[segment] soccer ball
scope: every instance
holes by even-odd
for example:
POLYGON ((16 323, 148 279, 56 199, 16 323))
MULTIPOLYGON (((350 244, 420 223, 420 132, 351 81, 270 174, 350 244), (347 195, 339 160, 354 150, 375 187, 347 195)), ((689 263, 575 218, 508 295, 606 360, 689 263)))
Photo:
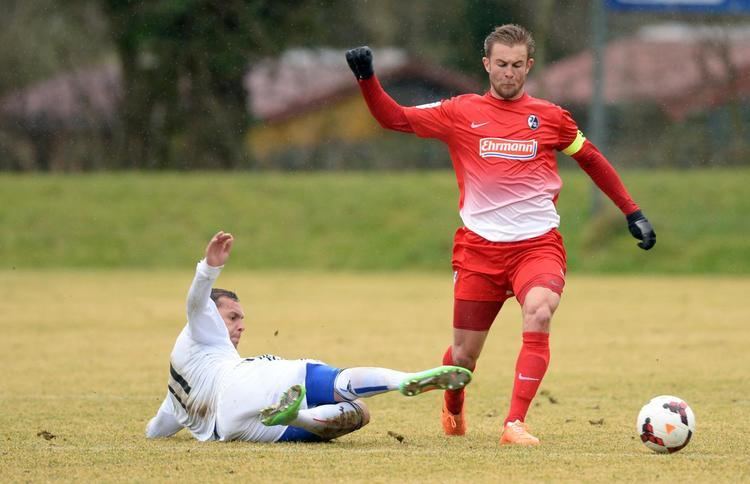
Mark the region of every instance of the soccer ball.
POLYGON ((674 396, 662 395, 653 398, 641 409, 637 419, 637 432, 642 442, 649 448, 658 453, 674 453, 688 445, 695 431, 695 419, 693 411, 684 400, 674 396))

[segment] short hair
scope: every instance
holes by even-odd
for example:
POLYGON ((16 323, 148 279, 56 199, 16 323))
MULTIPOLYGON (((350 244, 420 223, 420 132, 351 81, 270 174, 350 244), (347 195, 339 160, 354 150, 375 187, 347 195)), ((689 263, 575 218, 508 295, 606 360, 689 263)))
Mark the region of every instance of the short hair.
POLYGON ((211 292, 210 297, 218 307, 219 303, 218 301, 222 297, 226 297, 236 302, 239 302, 239 299, 236 293, 225 289, 217 288, 212 288, 211 292))
POLYGON ((484 47, 485 57, 489 57, 492 48, 495 43, 499 43, 511 47, 520 44, 525 44, 527 48, 528 58, 533 58, 535 51, 535 42, 533 36, 528 30, 521 26, 516 24, 506 24, 497 27, 487 36, 484 42, 484 47))

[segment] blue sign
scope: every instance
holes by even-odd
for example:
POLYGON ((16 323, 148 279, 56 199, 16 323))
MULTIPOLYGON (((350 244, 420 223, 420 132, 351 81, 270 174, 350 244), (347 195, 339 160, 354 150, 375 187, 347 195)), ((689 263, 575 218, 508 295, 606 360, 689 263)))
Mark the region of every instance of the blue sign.
POLYGON ((618 11, 652 11, 675 12, 713 13, 722 14, 739 13, 741 12, 750 13, 750 0, 606 0, 606 5, 609 10, 618 11))

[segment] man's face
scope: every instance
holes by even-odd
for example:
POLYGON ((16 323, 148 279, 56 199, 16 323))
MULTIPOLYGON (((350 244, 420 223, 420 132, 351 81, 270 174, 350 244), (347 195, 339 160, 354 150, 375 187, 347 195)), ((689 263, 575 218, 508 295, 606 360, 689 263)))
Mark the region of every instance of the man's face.
POLYGON ((523 88, 527 75, 535 61, 528 58, 527 46, 523 43, 510 46, 495 42, 491 47, 490 56, 482 58, 485 69, 488 73, 491 86, 491 94, 495 97, 507 100, 513 100, 519 98, 523 93, 523 88))
POLYGON ((220 297, 218 300, 217 308, 228 330, 230 339, 234 346, 237 347, 242 334, 245 330, 244 321, 245 316, 242 307, 238 302, 226 297, 220 297))

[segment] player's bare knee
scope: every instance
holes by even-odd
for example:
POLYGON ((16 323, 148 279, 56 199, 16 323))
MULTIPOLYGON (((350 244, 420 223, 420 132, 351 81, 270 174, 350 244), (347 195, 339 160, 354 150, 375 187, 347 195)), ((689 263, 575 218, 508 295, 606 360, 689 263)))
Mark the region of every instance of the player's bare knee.
POLYGON ((360 409, 361 417, 362 418, 360 427, 364 427, 366 425, 370 422, 370 413, 369 409, 365 403, 361 398, 350 403, 356 405, 360 409))
POLYGON ((533 305, 527 308, 524 308, 524 331, 543 332, 549 332, 550 324, 553 312, 549 305, 542 303, 533 305))
POLYGON ((458 366, 472 370, 475 368, 478 355, 474 355, 470 353, 463 351, 459 348, 454 347, 453 353, 452 357, 453 365, 458 366))

